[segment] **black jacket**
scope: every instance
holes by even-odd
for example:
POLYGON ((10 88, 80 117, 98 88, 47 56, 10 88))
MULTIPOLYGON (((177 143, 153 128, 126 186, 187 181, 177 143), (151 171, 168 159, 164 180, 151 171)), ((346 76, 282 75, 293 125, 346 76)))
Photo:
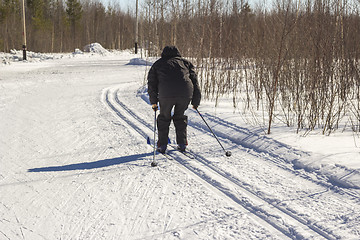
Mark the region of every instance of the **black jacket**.
POLYGON ((161 54, 161 58, 154 63, 148 73, 148 92, 151 104, 156 104, 159 98, 175 98, 180 97, 192 99, 191 104, 197 106, 200 104, 201 96, 200 88, 198 83, 197 76, 194 70, 194 67, 192 63, 182 58, 178 50, 175 46, 166 46, 161 54))

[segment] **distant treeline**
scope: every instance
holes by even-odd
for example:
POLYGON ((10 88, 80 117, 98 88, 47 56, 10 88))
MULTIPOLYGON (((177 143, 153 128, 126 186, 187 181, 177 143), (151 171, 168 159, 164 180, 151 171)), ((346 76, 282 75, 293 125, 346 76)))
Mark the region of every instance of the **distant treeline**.
MULTIPOLYGON (((309 130, 322 127, 324 133, 329 133, 345 124, 356 132, 360 132, 360 6, 360 0, 275 0, 271 6, 250 6, 245 0, 146 0, 139 5, 138 18, 138 33, 139 45, 147 56, 158 56, 165 45, 176 45, 186 57, 192 58, 198 68, 203 92, 205 97, 217 99, 225 94, 231 94, 235 108, 242 106, 244 111, 252 111, 266 127, 269 134, 273 121, 277 119, 297 128, 309 130)), ((105 6, 99 2, 86 0, 26 0, 27 46, 29 50, 44 52, 67 52, 97 41, 107 49, 124 49, 133 48, 135 39, 135 9, 125 12, 118 6, 105 6)), ((0 51, 7 52, 11 49, 20 49, 22 44, 22 9, 20 0, 0 0, 0 51)))
MULTIPOLYGON (((89 43, 98 42, 107 48, 118 49, 130 48, 134 43, 134 30, 135 18, 132 14, 123 11, 118 7, 113 6, 105 7, 102 3, 95 1, 63 0, 25 0, 26 18, 26 28, 27 46, 29 50, 43 52, 65 52, 74 51, 75 48, 81 48, 89 43)), ((22 4, 22 0, 0 0, 0 51, 7 52, 11 49, 21 49, 23 44, 22 4)))

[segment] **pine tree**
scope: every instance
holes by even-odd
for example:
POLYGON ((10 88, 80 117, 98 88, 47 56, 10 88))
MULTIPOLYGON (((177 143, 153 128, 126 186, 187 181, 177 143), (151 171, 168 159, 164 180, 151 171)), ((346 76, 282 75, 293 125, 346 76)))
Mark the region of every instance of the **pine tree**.
POLYGON ((83 11, 81 3, 77 0, 67 0, 66 2, 67 6, 66 10, 67 18, 69 22, 71 30, 73 42, 73 47, 76 47, 76 27, 77 23, 81 20, 83 11))
POLYGON ((17 46, 21 46, 21 39, 22 29, 20 24, 17 24, 21 21, 21 17, 20 13, 21 11, 20 1, 16 0, 0 0, 0 49, 4 51, 8 51, 12 48, 16 48, 17 46))

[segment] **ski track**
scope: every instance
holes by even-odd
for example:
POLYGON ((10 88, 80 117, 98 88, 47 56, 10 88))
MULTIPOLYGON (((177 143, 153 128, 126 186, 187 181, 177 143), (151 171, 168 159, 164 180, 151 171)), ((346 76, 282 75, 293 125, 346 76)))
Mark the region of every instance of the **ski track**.
MULTIPOLYGON (((331 183, 327 177, 318 175, 316 176, 310 176, 311 174, 300 171, 296 171, 294 164, 291 162, 299 158, 308 157, 308 154, 289 147, 275 140, 269 139, 266 137, 261 137, 254 133, 250 133, 248 130, 223 120, 219 118, 205 113, 203 115, 215 125, 229 129, 234 132, 247 136, 247 138, 242 138, 231 136, 227 136, 218 131, 214 132, 225 140, 230 141, 229 148, 238 148, 238 146, 242 146, 244 151, 256 157, 261 157, 264 159, 272 162, 280 168, 289 171, 294 174, 300 176, 321 186, 323 186, 341 194, 346 194, 352 197, 360 198, 360 193, 352 190, 335 186, 331 183), (248 138, 252 143, 253 139, 264 141, 262 142, 273 142, 274 147, 270 146, 272 149, 263 150, 267 147, 257 147, 256 145, 247 143, 248 138), (275 153, 281 148, 281 153, 287 156, 292 156, 292 159, 286 159, 281 154, 275 153), (283 153, 287 151, 287 155, 283 153), (289 154, 290 151, 293 154, 289 154)), ((194 122, 191 126, 201 131, 204 129, 198 122, 194 122)), ((354 171, 346 174, 341 178, 345 178, 355 173, 355 169, 354 171)))
MULTIPOLYGON (((127 108, 125 104, 121 103, 118 97, 118 90, 114 91, 111 95, 108 90, 106 90, 105 97, 105 101, 108 106, 112 109, 121 120, 126 122, 130 126, 133 128, 145 139, 151 134, 151 126, 144 121, 128 108, 127 108), (148 128, 147 130, 148 134, 146 134, 144 130, 140 127, 136 125, 134 121, 129 119, 130 116, 148 128), (113 104, 109 99, 109 94, 113 98, 113 104), (121 107, 117 108, 114 102, 121 107)), ((173 157, 170 154, 169 160, 175 160, 181 164, 187 169, 196 175, 200 177, 200 179, 204 180, 221 192, 227 193, 228 190, 224 191, 220 188, 222 188, 221 184, 217 183, 218 182, 213 183, 214 180, 198 170, 195 170, 194 168, 187 166, 186 162, 183 161, 179 156, 173 157)), ((240 199, 237 198, 228 194, 230 198, 241 205, 240 199)), ((289 236, 285 230, 278 228, 284 234, 289 236)), ((175 148, 171 149, 175 151, 175 148)), ((275 224, 274 227, 278 227, 275 224)), ((249 210, 251 209, 246 209, 249 210)), ((270 223, 271 226, 271 222, 270 223)))
MULTIPOLYGON (((311 220, 297 215, 300 213, 293 212, 291 206, 282 207, 276 199, 268 199, 260 194, 251 189, 251 186, 239 180, 233 174, 221 170, 204 157, 191 151, 197 161, 202 163, 203 167, 211 169, 213 173, 217 174, 254 196, 260 199, 295 220, 301 225, 304 225, 315 233, 313 237, 317 238, 321 236, 327 239, 334 239, 340 237, 320 225, 318 227, 315 221, 314 225, 311 220)), ((123 103, 119 99, 119 89, 113 89, 111 94, 109 92, 109 88, 105 92, 105 98, 104 102, 124 121, 125 121, 141 135, 145 138, 151 135, 152 126, 142 117, 138 116, 123 103), (146 130, 143 129, 136 124, 135 123, 134 119, 139 123, 147 128, 146 130), (110 103, 109 94, 113 98, 110 103)), ((265 160, 269 160, 274 163, 276 167, 283 169, 298 177, 298 176, 317 185, 323 189, 311 194, 314 196, 319 194, 320 195, 329 191, 333 191, 334 194, 338 193, 342 194, 344 193, 353 196, 354 194, 338 188, 333 188, 327 183, 318 179, 311 178, 306 174, 295 170, 285 164, 283 159, 279 160, 278 156, 270 156, 265 157, 265 160)), ((299 237, 295 226, 285 226, 286 229, 278 226, 272 222, 271 215, 272 209, 267 217, 262 215, 264 210, 254 205, 249 207, 249 203, 242 203, 243 199, 232 196, 235 193, 230 193, 219 190, 226 194, 233 200, 269 223, 286 235, 290 237, 299 237)), ((192 167, 188 167, 188 161, 185 161, 178 156, 174 157, 172 152, 169 159, 174 159, 204 180, 211 184, 214 180, 209 175, 201 173, 192 167)), ((234 130, 239 130, 239 128, 228 123, 225 123, 218 119, 210 118, 215 124, 219 124, 234 130)), ((206 130, 198 124, 189 124, 190 126, 204 134, 206 130)), ((230 137, 230 150, 238 148, 239 143, 231 141, 230 137)), ((219 189, 223 187, 222 184, 216 183, 212 186, 219 189)), ((259 158, 259 153, 251 154, 259 158)), ((220 134, 223 140, 229 140, 220 134)), ((249 150, 241 150, 248 153, 249 153, 249 150)), ((304 236, 307 238, 311 236, 311 234, 308 236, 304 236)), ((283 217, 279 217, 279 219, 283 219, 283 217)))

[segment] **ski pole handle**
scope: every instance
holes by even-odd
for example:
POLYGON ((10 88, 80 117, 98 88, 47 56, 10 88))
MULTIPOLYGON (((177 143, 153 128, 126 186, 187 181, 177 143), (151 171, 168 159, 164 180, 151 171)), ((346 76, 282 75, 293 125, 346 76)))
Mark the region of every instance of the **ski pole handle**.
POLYGON ((156 104, 152 104, 152 109, 156 112, 158 109, 158 105, 156 104))

